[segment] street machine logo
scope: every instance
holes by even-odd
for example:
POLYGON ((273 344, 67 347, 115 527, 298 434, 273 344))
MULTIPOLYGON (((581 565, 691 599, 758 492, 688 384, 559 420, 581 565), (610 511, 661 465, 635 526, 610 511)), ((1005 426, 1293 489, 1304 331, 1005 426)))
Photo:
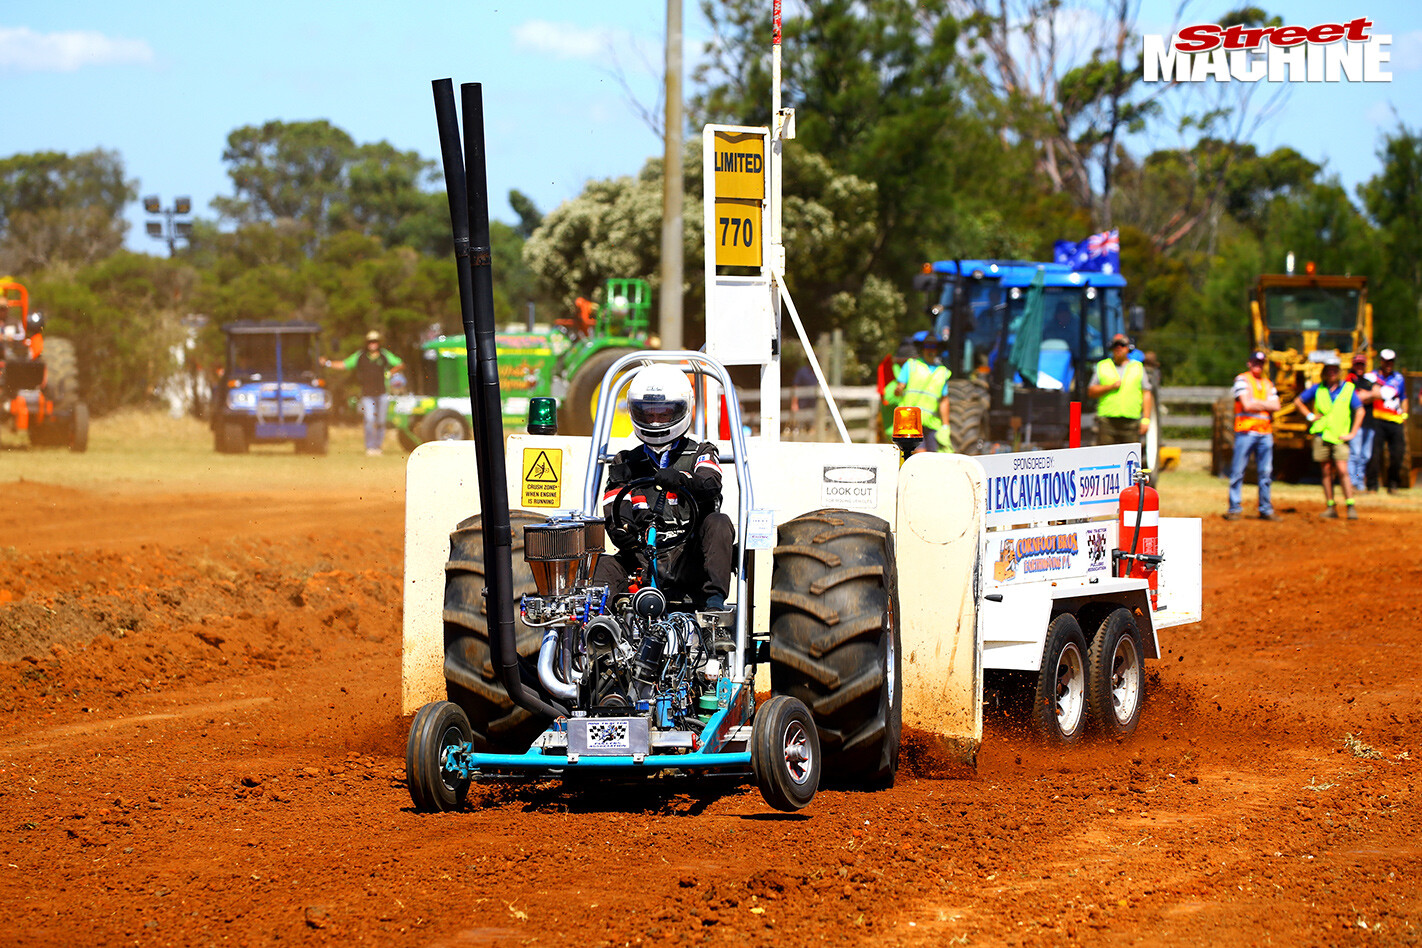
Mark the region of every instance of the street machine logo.
POLYGON ((1311 26, 1252 27, 1199 24, 1183 27, 1171 39, 1156 33, 1143 36, 1142 66, 1144 82, 1203 82, 1211 79, 1221 82, 1390 82, 1393 74, 1385 67, 1391 60, 1392 35, 1371 32, 1375 21, 1366 17, 1356 17, 1345 22, 1329 22, 1311 26))

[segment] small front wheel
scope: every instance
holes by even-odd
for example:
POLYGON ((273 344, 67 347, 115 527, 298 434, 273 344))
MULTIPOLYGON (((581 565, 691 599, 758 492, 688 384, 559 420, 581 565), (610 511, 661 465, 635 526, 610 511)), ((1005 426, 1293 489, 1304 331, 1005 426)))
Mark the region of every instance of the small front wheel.
POLYGON ((752 769, 763 798, 773 809, 794 813, 809 804, 817 790, 820 777, 821 759, 817 730, 807 707, 798 698, 777 694, 757 710, 752 728, 752 769))
POLYGON ((1092 727, 1102 737, 1127 738, 1136 730, 1146 694, 1140 635, 1135 621, 1129 609, 1117 608, 1108 615, 1093 638, 1089 649, 1087 714, 1092 727))
POLYGON ((466 801, 470 785, 469 779, 451 771, 447 766, 446 756, 449 749, 469 745, 472 740, 472 728, 466 714, 459 706, 447 701, 425 704, 414 717, 407 743, 406 770, 407 786, 416 809, 422 812, 440 812, 456 810, 466 801))
POLYGON ((1031 719, 1034 729, 1049 744, 1072 745, 1081 742, 1086 726, 1086 644, 1077 620, 1068 612, 1055 617, 1050 623, 1034 697, 1031 719))

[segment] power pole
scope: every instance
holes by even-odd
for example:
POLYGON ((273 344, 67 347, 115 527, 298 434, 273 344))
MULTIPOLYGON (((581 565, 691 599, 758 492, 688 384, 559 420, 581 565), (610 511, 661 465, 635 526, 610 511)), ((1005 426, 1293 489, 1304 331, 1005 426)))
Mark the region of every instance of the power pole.
POLYGON ((682 163, 682 137, 683 115, 682 90, 682 0, 667 0, 667 26, 665 56, 664 201, 661 247, 661 288, 659 308, 659 326, 663 349, 683 349, 683 285, 684 281, 683 216, 684 189, 682 163))

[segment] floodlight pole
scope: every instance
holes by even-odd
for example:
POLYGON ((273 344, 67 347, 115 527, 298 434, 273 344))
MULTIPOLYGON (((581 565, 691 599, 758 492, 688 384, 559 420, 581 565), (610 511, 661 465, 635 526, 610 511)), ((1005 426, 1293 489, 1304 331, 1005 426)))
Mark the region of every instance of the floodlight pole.
POLYGON ((162 209, 160 197, 151 194, 143 199, 144 212, 162 219, 148 221, 146 227, 148 235, 152 238, 165 241, 168 245, 170 258, 175 255, 176 243, 179 238, 191 240, 191 220, 175 220, 189 214, 191 209, 191 199, 187 197, 177 197, 173 205, 162 209))

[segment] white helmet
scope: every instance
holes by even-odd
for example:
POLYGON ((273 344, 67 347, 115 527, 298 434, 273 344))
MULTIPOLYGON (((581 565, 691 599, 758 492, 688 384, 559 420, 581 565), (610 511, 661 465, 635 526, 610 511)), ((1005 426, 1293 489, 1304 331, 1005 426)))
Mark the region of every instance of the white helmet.
POLYGON ((693 394, 690 382, 683 372, 671 365, 657 364, 644 367, 637 372, 631 382, 627 401, 630 417, 637 435, 644 443, 656 447, 667 445, 686 432, 690 425, 693 394))

